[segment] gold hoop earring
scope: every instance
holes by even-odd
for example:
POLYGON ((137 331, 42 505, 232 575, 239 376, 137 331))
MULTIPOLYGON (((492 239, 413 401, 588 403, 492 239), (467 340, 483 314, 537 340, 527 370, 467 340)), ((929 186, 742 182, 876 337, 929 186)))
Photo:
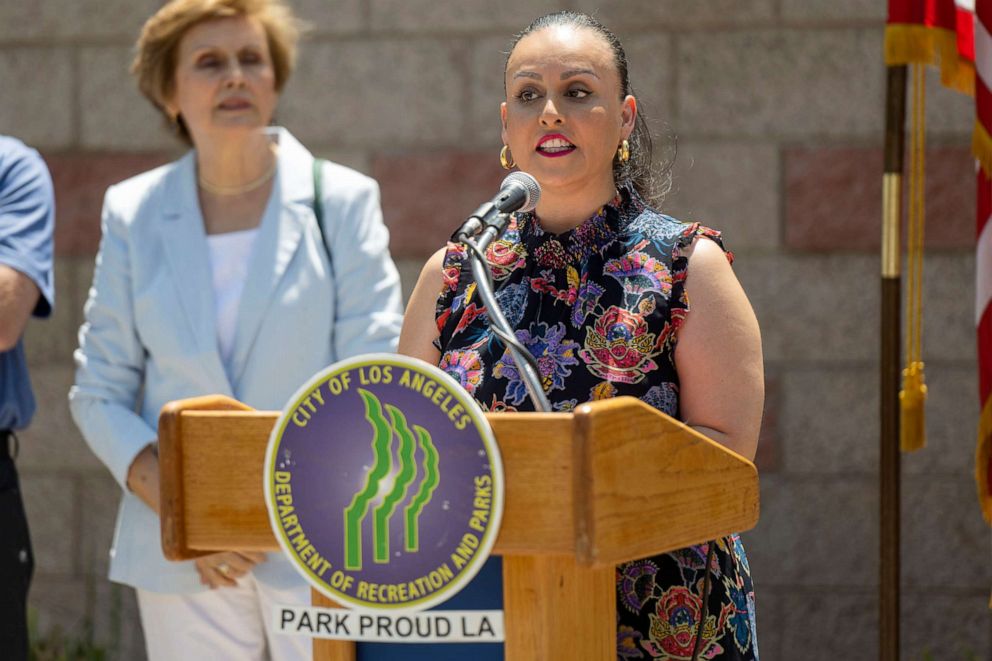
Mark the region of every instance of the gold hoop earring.
POLYGON ((628 140, 624 139, 618 148, 617 153, 617 158, 620 163, 626 163, 630 158, 630 148, 628 140))
POLYGON ((501 150, 499 157, 500 163, 504 170, 508 170, 512 169, 516 165, 512 158, 512 155, 509 150, 508 145, 504 145, 501 150))

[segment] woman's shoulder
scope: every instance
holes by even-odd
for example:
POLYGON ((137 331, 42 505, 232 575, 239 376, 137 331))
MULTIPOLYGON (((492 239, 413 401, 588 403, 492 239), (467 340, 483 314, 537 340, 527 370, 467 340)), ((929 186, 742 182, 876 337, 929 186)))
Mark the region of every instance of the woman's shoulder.
POLYGON ((645 204, 638 204, 638 200, 634 200, 622 210, 622 232, 630 237, 665 242, 690 242, 701 236, 719 239, 723 235, 719 230, 709 227, 697 221, 689 221, 680 219, 645 204))
MULTIPOLYGON (((379 187, 374 179, 352 168, 314 154, 305 146, 285 127, 271 127, 270 133, 278 147, 279 166, 297 177, 305 177, 308 182, 313 175, 313 166, 316 159, 320 162, 320 181, 323 201, 327 205, 347 204, 367 198, 371 196, 377 200, 379 187)), ((307 196, 312 195, 313 189, 309 185, 299 187, 307 196)))
POLYGON ((179 159, 148 170, 123 180, 108 187, 105 197, 105 206, 124 219, 133 218, 141 207, 148 204, 150 200, 165 199, 169 197, 166 193, 167 184, 176 177, 184 167, 192 167, 192 151, 179 159))
POLYGON ((732 262, 733 256, 724 244, 722 232, 697 221, 682 220, 642 203, 638 204, 639 200, 635 199, 624 209, 622 227, 626 245, 638 245, 640 250, 652 248, 668 259, 676 260, 680 257, 688 256, 695 241, 700 238, 704 238, 716 244, 732 262))
POLYGON ((327 159, 321 159, 322 163, 321 172, 324 193, 325 197, 336 198, 350 198, 372 194, 379 196, 379 187, 377 181, 371 177, 355 169, 327 159))
POLYGON ((161 184, 173 173, 187 166, 192 166, 193 152, 189 151, 180 158, 134 175, 110 186, 119 195, 133 194, 157 187, 161 184))

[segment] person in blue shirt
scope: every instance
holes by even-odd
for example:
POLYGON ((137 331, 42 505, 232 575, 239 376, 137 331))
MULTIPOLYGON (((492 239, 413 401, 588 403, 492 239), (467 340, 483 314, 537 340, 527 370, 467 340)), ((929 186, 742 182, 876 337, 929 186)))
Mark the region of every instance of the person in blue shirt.
POLYGON ((26 659, 28 652, 26 602, 33 566, 33 557, 15 464, 18 447, 15 431, 27 427, 36 409, 21 338, 30 316, 46 317, 51 314, 54 301, 52 233, 54 224, 54 196, 50 175, 39 153, 13 138, 0 135, 0 532, 0 647, 6 660, 26 659))

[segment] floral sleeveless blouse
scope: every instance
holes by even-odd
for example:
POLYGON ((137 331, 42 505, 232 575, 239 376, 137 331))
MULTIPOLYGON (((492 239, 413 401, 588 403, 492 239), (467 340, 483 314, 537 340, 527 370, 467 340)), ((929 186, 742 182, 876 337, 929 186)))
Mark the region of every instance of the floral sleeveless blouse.
MULTIPOLYGON (((555 411, 571 411, 580 403, 622 395, 633 396, 678 419, 679 415, 679 381, 673 358, 679 330, 690 309, 685 290, 688 259, 681 253, 699 236, 722 244, 719 233, 696 224, 685 224, 647 207, 632 189, 623 189, 616 199, 578 227, 559 236, 542 231, 533 213, 515 215, 506 233, 487 250, 498 301, 518 340, 536 357, 545 392, 555 411)), ((708 544, 619 565, 616 570, 617 624, 617 659, 692 659, 701 616, 703 620, 699 660, 757 660, 754 596, 747 558, 738 535, 717 540, 709 569, 705 568, 708 544), (701 604, 707 570, 709 574, 709 595, 705 609, 701 604)), ((490 411, 530 411, 534 410, 512 356, 492 332, 474 282, 464 245, 449 243, 443 266, 444 287, 437 302, 439 365, 490 411)))

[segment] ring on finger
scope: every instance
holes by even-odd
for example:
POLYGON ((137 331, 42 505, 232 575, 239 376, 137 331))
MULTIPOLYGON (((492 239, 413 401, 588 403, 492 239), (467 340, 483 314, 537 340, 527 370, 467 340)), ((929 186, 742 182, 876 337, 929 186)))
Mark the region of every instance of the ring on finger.
POLYGON ((216 566, 216 570, 223 575, 226 576, 230 575, 231 567, 226 563, 220 563, 216 566))

